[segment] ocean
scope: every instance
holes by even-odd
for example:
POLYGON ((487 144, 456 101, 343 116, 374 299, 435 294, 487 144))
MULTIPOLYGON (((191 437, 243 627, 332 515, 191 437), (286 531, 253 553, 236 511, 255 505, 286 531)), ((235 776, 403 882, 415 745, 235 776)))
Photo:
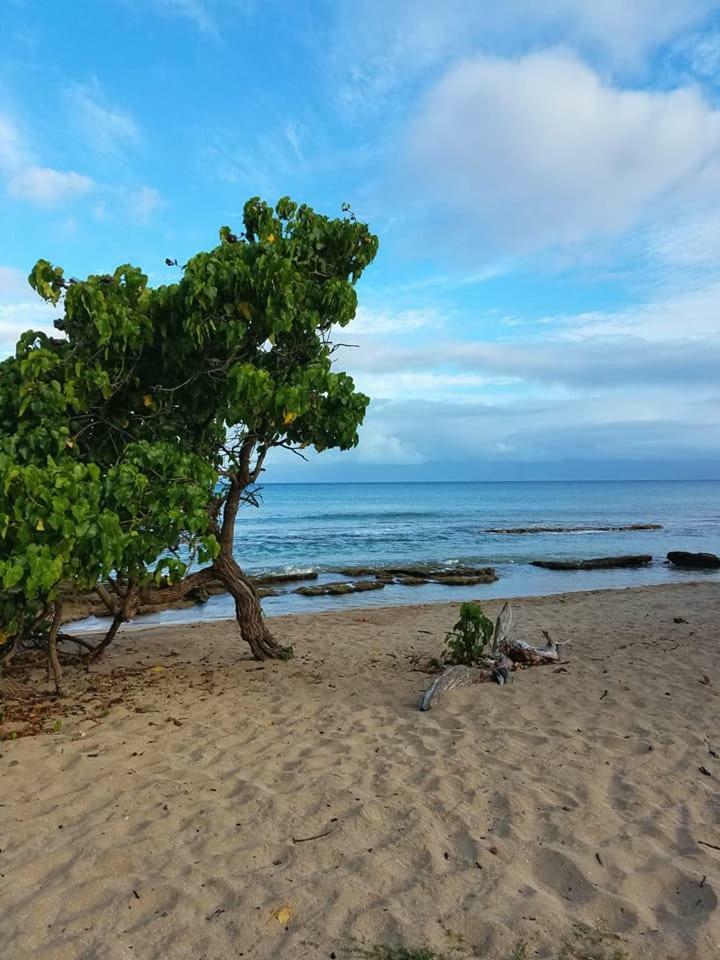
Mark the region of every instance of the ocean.
MULTIPOLYGON (((319 571, 319 582, 344 579, 335 572, 342 566, 422 563, 488 565, 495 567, 500 579, 493 584, 459 587, 431 584, 414 587, 388 585, 382 590, 336 597, 305 597, 293 592, 298 583, 283 585, 281 594, 262 601, 267 615, 383 605, 522 596, 704 579, 720 580, 720 573, 677 570, 664 563, 666 552, 675 549, 720 553, 720 481, 690 482, 490 482, 319 484, 268 484, 262 487, 260 508, 246 507, 238 518, 235 541, 237 559, 247 572, 319 571), (652 554, 652 565, 635 569, 557 572, 528 565, 538 559, 581 559, 624 554, 652 554), (539 526, 583 528, 574 532, 510 534, 492 533, 488 530, 539 526), (662 524, 658 530, 593 532, 592 527, 662 524)), ((233 617, 230 597, 218 596, 195 608, 163 612, 136 619, 137 626, 233 617)), ((93 619, 83 625, 92 629, 93 619)))

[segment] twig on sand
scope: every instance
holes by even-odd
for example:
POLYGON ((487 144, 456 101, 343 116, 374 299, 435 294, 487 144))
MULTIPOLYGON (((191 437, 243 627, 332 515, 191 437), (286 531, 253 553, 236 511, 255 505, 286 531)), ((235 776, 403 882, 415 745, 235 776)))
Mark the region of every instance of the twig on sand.
POLYGON ((296 838, 294 835, 292 838, 292 842, 296 844, 310 841, 322 838, 327 836, 333 833, 335 828, 332 828, 325 831, 315 835, 304 837, 296 838))
POLYGON ((720 851, 720 846, 712 843, 701 840, 697 840, 697 843, 712 849, 720 851))

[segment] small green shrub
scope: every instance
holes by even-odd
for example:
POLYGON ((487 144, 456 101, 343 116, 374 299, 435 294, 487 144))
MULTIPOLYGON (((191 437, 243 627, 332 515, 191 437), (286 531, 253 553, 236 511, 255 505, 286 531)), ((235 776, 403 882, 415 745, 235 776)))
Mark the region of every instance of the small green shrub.
POLYGON ((516 946, 508 958, 508 960, 528 960, 527 944, 523 941, 521 941, 516 946))
POLYGON ((362 955, 367 960, 443 960, 442 956, 426 948, 414 948, 396 947, 385 945, 378 945, 366 949, 362 955))
POLYGON ((483 612, 480 604, 472 601, 461 604, 459 619, 447 634, 445 639, 448 661, 454 664, 472 665, 481 659, 487 647, 492 641, 494 630, 494 624, 483 612))

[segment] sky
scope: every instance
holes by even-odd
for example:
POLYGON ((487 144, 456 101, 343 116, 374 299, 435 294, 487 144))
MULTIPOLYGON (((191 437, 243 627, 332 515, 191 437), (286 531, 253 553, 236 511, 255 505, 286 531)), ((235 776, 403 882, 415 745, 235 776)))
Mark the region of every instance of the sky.
POLYGON ((124 261, 141 265, 154 283, 169 282, 165 257, 183 259, 215 244, 220 225, 239 225, 244 201, 255 194, 273 202, 285 194, 334 216, 347 201, 381 238, 379 257, 359 283, 359 316, 343 334, 338 363, 372 399, 357 450, 313 457, 308 463, 280 454, 270 465, 266 480, 671 479, 720 477, 720 3, 695 0, 506 0, 502 4, 480 0, 306 0, 0 0, 0 356, 7 355, 22 330, 48 328, 57 312, 40 303, 24 279, 41 256, 76 276, 109 271, 124 261))

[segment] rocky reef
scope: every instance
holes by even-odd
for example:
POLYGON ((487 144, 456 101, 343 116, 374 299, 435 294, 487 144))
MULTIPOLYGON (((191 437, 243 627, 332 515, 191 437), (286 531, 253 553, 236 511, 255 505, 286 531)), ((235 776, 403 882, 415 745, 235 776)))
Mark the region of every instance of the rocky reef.
POLYGON ((583 533, 649 531, 663 529, 663 525, 656 523, 635 523, 627 525, 573 526, 536 526, 509 528, 490 528, 483 531, 490 534, 513 535, 542 534, 549 533, 583 533))
POLYGON ((531 565, 546 569, 561 571, 611 569, 644 566, 652 561, 652 555, 623 555, 625 556, 604 557, 580 560, 541 560, 531 561, 531 565))
POLYGON ((672 551, 667 554, 667 559, 670 564, 685 569, 720 569, 720 557, 712 553, 677 551, 672 551))

